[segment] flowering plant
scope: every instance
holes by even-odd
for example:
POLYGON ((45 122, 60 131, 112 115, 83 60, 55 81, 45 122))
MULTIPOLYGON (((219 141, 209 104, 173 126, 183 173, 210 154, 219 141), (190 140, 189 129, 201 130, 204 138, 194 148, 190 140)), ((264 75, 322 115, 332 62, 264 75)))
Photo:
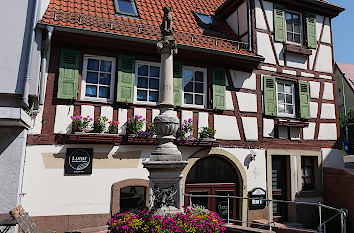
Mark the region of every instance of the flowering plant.
POLYGON ((89 125, 92 120, 92 118, 90 116, 84 117, 82 115, 78 115, 74 116, 75 115, 71 116, 72 124, 72 132, 83 132, 87 130, 89 125))
POLYGON ((111 134, 118 134, 118 130, 119 122, 117 121, 109 121, 108 124, 109 124, 108 129, 108 133, 111 134))
POLYGON ((136 115, 132 118, 128 118, 126 125, 127 134, 138 134, 138 133, 142 128, 146 119, 141 116, 137 115, 136 115))
POLYGON ((193 132, 193 123, 191 118, 187 119, 189 120, 184 120, 181 127, 177 130, 176 135, 177 141, 181 141, 190 139, 193 137, 189 134, 193 132))
POLYGON ((101 117, 98 117, 94 120, 92 132, 95 133, 101 133, 105 131, 106 129, 106 124, 108 120, 108 118, 104 116, 103 117, 99 116, 101 117))
POLYGON ((138 210, 131 212, 121 212, 112 217, 107 224, 111 233, 170 233, 174 232, 187 233, 210 233, 208 232, 222 233, 226 230, 225 223, 215 212, 209 211, 201 207, 193 207, 184 208, 184 212, 180 213, 163 215, 159 215, 149 210, 138 210))
POLYGON ((199 134, 201 139, 202 138, 214 138, 215 134, 215 129, 206 127, 202 127, 202 131, 199 134))
POLYGON ((152 137, 155 133, 156 135, 156 130, 154 124, 152 123, 150 123, 147 127, 145 131, 141 130, 138 132, 138 136, 143 137, 152 137))

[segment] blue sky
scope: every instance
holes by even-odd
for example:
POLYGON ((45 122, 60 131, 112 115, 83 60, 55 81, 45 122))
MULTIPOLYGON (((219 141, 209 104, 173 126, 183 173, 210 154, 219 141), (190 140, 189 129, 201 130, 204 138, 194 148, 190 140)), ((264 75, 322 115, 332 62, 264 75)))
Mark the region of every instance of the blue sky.
POLYGON ((339 5, 347 9, 338 16, 332 20, 332 29, 334 46, 334 50, 335 62, 339 62, 343 63, 354 64, 354 42, 353 44, 354 36, 354 0, 328 0, 328 1, 339 5))

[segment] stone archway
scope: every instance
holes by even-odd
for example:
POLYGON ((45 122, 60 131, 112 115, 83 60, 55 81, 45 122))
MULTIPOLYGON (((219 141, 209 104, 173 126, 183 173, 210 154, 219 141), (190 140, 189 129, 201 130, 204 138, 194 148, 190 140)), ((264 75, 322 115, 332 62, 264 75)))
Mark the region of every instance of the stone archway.
MULTIPOLYGON (((231 166, 237 175, 234 182, 236 186, 236 195, 239 196, 247 197, 247 179, 246 172, 243 166, 239 160, 231 153, 221 148, 213 148, 209 150, 211 151, 206 151, 206 150, 198 152, 188 159, 188 164, 185 168, 182 174, 183 174, 182 182, 183 186, 183 194, 186 190, 186 184, 188 183, 187 178, 190 173, 192 169, 199 161, 204 160, 208 158, 219 158, 223 160, 231 166)), ((244 221, 248 220, 247 219, 247 200, 239 200, 237 206, 237 219, 244 221)), ((231 192, 231 183, 228 188, 231 192)), ((183 204, 186 205, 187 203, 183 199, 183 204)), ((215 189, 217 187, 214 185, 215 189)), ((245 223, 242 224, 245 225, 245 223)))

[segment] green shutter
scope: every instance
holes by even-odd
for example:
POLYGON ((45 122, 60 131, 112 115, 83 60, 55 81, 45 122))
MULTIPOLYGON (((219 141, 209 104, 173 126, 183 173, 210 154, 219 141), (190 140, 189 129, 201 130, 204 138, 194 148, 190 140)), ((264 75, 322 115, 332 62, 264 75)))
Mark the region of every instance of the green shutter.
POLYGON ((284 6, 276 4, 274 4, 274 13, 273 11, 274 17, 274 35, 275 41, 280 42, 284 42, 286 33, 285 30, 285 10, 284 6))
POLYGON ((225 98, 226 88, 225 69, 221 68, 213 68, 212 74, 213 82, 212 91, 213 89, 213 108, 216 109, 224 110, 225 108, 226 102, 225 98))
POLYGON ((117 68, 118 66, 118 71, 117 92, 117 99, 116 97, 117 102, 124 102, 133 103, 134 95, 135 70, 135 57, 126 55, 119 55, 117 68))
POLYGON ((181 106, 182 104, 182 63, 178 61, 174 61, 173 68, 173 88, 174 104, 177 106, 181 106))
POLYGON ((60 62, 59 68, 58 87, 57 98, 62 99, 77 99, 78 86, 79 64, 80 52, 77 50, 65 49, 61 49, 60 62))
POLYGON ((272 116, 276 116, 277 114, 277 109, 276 90, 276 82, 274 77, 268 76, 264 76, 264 103, 265 115, 272 116))
POLYGON ((316 28, 316 15, 310 12, 307 12, 306 16, 307 30, 307 44, 309 48, 317 48, 316 28))
POLYGON ((309 119, 310 117, 310 99, 309 86, 309 82, 305 81, 299 81, 299 85, 300 107, 300 117, 304 119, 309 119))

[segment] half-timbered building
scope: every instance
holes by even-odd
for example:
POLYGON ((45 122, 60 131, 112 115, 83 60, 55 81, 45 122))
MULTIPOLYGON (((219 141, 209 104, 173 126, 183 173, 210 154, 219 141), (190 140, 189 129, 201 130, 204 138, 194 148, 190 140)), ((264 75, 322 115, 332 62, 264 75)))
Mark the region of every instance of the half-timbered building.
MULTIPOLYGON (((191 119, 193 124, 193 139, 177 142, 184 158, 189 162, 183 172, 183 192, 187 194, 231 195, 247 197, 256 187, 265 190, 269 199, 321 201, 322 197, 322 166, 344 166, 337 141, 339 134, 336 100, 331 20, 344 9, 323 0, 301 0, 297 1, 275 0, 224 1, 190 0, 51 0, 47 9, 37 26, 43 29, 44 39, 47 31, 54 28, 46 78, 46 91, 44 107, 34 119, 28 140, 23 190, 25 194, 23 204, 41 225, 53 224, 64 231, 104 224, 108 217, 121 209, 148 204, 149 189, 148 172, 142 164, 156 146, 158 139, 153 137, 145 138, 125 134, 125 122, 136 115, 146 118, 143 131, 158 114, 160 59, 155 43, 159 38, 164 6, 171 6, 178 52, 174 57, 174 90, 175 111, 181 122, 191 119), (111 121, 119 121, 119 135, 86 133, 76 134, 71 131, 71 116, 78 115, 93 117, 105 116, 111 121), (63 169, 69 149, 93 149, 92 175, 66 175, 63 169), (215 140, 198 140, 202 126, 216 129, 215 140)), ((291 205, 272 205, 271 216, 274 220, 295 222, 308 218, 311 212, 291 205)), ((245 200, 231 202, 232 217, 242 221, 267 218, 267 208, 249 209, 249 203, 245 200)), ((216 198, 200 198, 193 201, 217 212, 221 199, 216 198)), ((183 204, 190 204, 187 197, 183 204)))

